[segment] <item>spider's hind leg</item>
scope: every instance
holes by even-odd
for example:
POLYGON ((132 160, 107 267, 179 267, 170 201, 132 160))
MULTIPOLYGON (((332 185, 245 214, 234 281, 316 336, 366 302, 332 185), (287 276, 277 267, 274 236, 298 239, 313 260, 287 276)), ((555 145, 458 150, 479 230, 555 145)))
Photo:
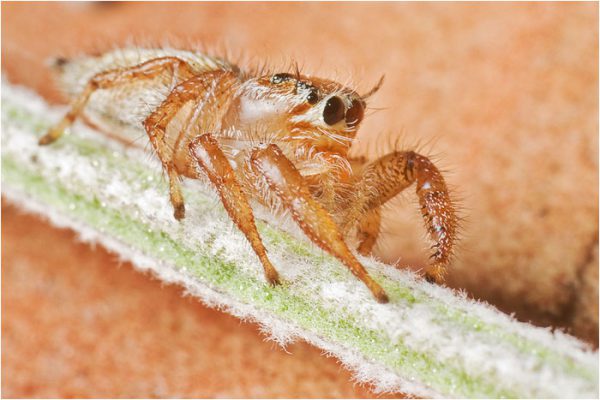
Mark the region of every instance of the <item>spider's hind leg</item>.
POLYGON ((443 282, 446 267, 449 263, 454 250, 458 220, 456 216, 455 209, 445 182, 441 173, 429 159, 412 151, 394 152, 386 155, 368 165, 356 185, 353 200, 346 214, 346 231, 359 221, 359 231, 364 223, 361 216, 376 210, 382 205, 412 184, 416 182, 416 191, 421 208, 421 213, 429 235, 433 241, 435 250, 431 256, 432 262, 426 272, 426 279, 439 283, 443 282))
POLYGON ((179 84, 167 97, 144 121, 144 126, 151 143, 169 179, 169 187, 170 201, 173 206, 175 219, 182 220, 185 216, 185 207, 179 179, 181 175, 195 178, 194 167, 196 163, 188 150, 188 143, 193 136, 199 120, 206 114, 215 115, 220 105, 215 103, 216 97, 211 95, 215 89, 228 90, 236 78, 233 73, 226 71, 208 71, 197 75, 179 84), (182 128, 167 134, 167 129, 186 104, 190 104, 191 108, 186 117, 182 128), (206 96, 213 102, 205 101, 206 96), (177 133, 176 137, 168 136, 177 133))
POLYGON ((188 79, 194 75, 192 68, 185 62, 175 57, 160 57, 131 67, 112 69, 98 73, 91 78, 86 85, 82 93, 77 96, 71 104, 68 112, 57 124, 50 128, 48 132, 37 142, 41 145, 46 145, 52 143, 61 137, 65 130, 70 126, 83 111, 91 96, 96 90, 103 89, 109 89, 121 85, 141 80, 147 80, 155 78, 165 71, 171 71, 172 75, 184 80, 188 79))

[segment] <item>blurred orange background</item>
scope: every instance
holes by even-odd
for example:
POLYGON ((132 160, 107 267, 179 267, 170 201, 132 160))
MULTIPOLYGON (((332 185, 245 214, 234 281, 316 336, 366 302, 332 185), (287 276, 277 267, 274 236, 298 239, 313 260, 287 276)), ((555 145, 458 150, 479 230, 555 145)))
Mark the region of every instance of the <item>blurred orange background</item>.
MULTIPOLYGON (((307 73, 353 81, 363 93, 385 73, 385 86, 373 97, 354 152, 374 159, 390 150, 396 141, 433 157, 445 171, 460 203, 463 222, 461 244, 448 284, 542 326, 559 326, 597 346, 598 338, 598 5, 594 3, 58 3, 2 3, 2 74, 11 81, 33 88, 52 102, 65 102, 56 89, 45 62, 48 58, 107 50, 129 42, 153 46, 168 41, 174 45, 199 44, 245 56, 245 64, 287 65, 296 59, 307 73)), ((15 207, 3 204, 2 333, 3 397, 369 397, 375 394, 350 382, 351 374, 307 344, 294 344, 285 351, 265 341, 256 326, 206 308, 197 301, 181 297, 181 292, 137 273, 102 249, 78 244, 74 233, 55 229, 37 217, 21 215, 15 207)), ((383 259, 417 268, 426 264, 426 243, 413 192, 394 200, 384 215, 384 232, 375 252, 383 259)))

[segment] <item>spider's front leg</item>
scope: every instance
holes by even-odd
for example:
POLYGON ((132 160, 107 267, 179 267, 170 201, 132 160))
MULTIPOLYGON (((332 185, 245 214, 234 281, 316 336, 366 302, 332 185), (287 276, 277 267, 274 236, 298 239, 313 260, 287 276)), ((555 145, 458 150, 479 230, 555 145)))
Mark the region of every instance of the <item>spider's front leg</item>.
POLYGON ((427 158, 412 151, 405 152, 394 152, 382 157, 367 166, 356 186, 355 194, 346 215, 346 230, 358 221, 362 223, 360 217, 375 210, 409 186, 415 181, 417 194, 428 233, 433 241, 435 252, 431 255, 432 263, 426 272, 426 278, 430 281, 441 283, 444 279, 445 270, 450 261, 454 249, 458 221, 453 203, 442 175, 432 162, 427 158))
POLYGON ((272 144, 264 148, 255 149, 252 153, 250 161, 254 173, 264 178, 270 187, 277 195, 285 207, 291 211, 291 215, 308 237, 316 244, 339 259, 350 269, 352 273, 365 283, 379 303, 388 303, 388 297, 382 288, 370 277, 368 273, 351 252, 344 241, 340 230, 330 215, 312 196, 304 179, 292 163, 283 153, 277 145, 272 144))
POLYGON ((198 174, 204 172, 217 190, 224 206, 229 215, 248 240, 263 265, 266 278, 270 284, 279 284, 278 274, 268 258, 263 244, 256 227, 253 213, 246 196, 236 178, 235 173, 228 160, 215 139, 209 134, 204 134, 191 141, 189 146, 191 155, 197 162, 198 174))

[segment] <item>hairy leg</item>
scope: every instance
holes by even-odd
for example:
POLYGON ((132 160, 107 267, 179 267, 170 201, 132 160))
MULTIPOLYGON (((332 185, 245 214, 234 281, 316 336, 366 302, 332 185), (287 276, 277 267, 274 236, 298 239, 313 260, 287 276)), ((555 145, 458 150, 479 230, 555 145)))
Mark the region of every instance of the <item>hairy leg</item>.
POLYGON ((367 166, 356 186, 355 195, 347 212, 345 229, 349 229, 358 219, 362 215, 378 208, 416 181, 416 191, 421 208, 421 212, 429 235, 434 242, 433 248, 435 252, 431 255, 432 263, 426 273, 426 279, 439 283, 443 282, 446 267, 449 263, 453 253, 458 221, 453 204, 443 177, 439 171, 429 159, 409 150, 408 152, 393 152, 375 161, 367 166))
MULTIPOLYGON (((160 106, 155 109, 144 121, 144 126, 151 142, 169 178, 170 200, 174 209, 174 217, 178 220, 184 219, 185 209, 184 201, 180 186, 179 176, 182 171, 177 171, 174 162, 174 158, 184 136, 188 135, 202 113, 202 109, 206 108, 207 98, 214 99, 211 90, 218 88, 220 83, 229 83, 234 77, 232 73, 227 71, 209 71, 186 80, 176 87, 167 97, 160 106), (192 112, 187 117, 182 129, 178 134, 173 149, 167 146, 165 134, 168 126, 177 114, 188 102, 193 102, 192 112)), ((189 151, 184 151, 183 155, 187 159, 181 164, 185 165, 190 164, 189 151)), ((210 124, 202 124, 208 129, 210 124)))
POLYGON ((209 134, 204 134, 191 141, 189 146, 191 156, 198 161, 198 173, 205 172, 212 183, 216 188, 229 215, 248 240, 263 265, 265 275, 269 283, 274 285, 279 283, 279 278, 277 272, 267 257, 266 251, 256 227, 253 213, 246 196, 236 178, 235 173, 228 160, 218 145, 217 141, 209 134))
POLYGON ((65 129, 69 127, 82 112, 94 91, 101 89, 107 89, 133 82, 143 80, 153 79, 165 71, 170 71, 173 77, 177 76, 182 80, 186 80, 192 77, 194 73, 190 66, 183 61, 175 57, 160 57, 131 67, 114 69, 98 73, 92 77, 85 87, 82 93, 72 102, 69 110, 59 123, 52 127, 44 137, 40 138, 39 143, 41 145, 49 144, 61 137, 65 129))
POLYGON ((353 255, 344 241, 340 230, 326 210, 313 198, 303 178, 291 162, 276 145, 272 144, 265 148, 257 149, 252 152, 251 159, 251 165, 255 173, 265 178, 272 191, 276 193, 285 207, 289 209, 294 219, 309 238, 320 247, 338 258, 350 269, 352 273, 365 283, 377 300, 382 303, 388 302, 388 298, 384 291, 368 274, 364 268, 353 255))

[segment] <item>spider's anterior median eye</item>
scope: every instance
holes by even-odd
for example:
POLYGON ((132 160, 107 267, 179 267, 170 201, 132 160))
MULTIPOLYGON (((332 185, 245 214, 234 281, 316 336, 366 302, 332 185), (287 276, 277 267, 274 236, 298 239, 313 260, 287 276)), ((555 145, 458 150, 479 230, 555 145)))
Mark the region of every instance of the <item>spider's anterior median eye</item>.
POLYGON ((323 111, 323 117, 325 122, 329 125, 333 125, 345 118, 345 109, 343 101, 337 96, 334 96, 328 99, 323 111))
POLYGON ((345 116, 347 126, 352 128, 358 125, 362 120, 364 116, 364 106, 362 101, 358 100, 353 100, 352 104, 346 113, 346 118, 345 116))
POLYGON ((290 80, 292 77, 292 75, 287 73, 279 73, 274 75, 273 75, 271 79, 271 83, 276 84, 282 83, 282 82, 290 80))

